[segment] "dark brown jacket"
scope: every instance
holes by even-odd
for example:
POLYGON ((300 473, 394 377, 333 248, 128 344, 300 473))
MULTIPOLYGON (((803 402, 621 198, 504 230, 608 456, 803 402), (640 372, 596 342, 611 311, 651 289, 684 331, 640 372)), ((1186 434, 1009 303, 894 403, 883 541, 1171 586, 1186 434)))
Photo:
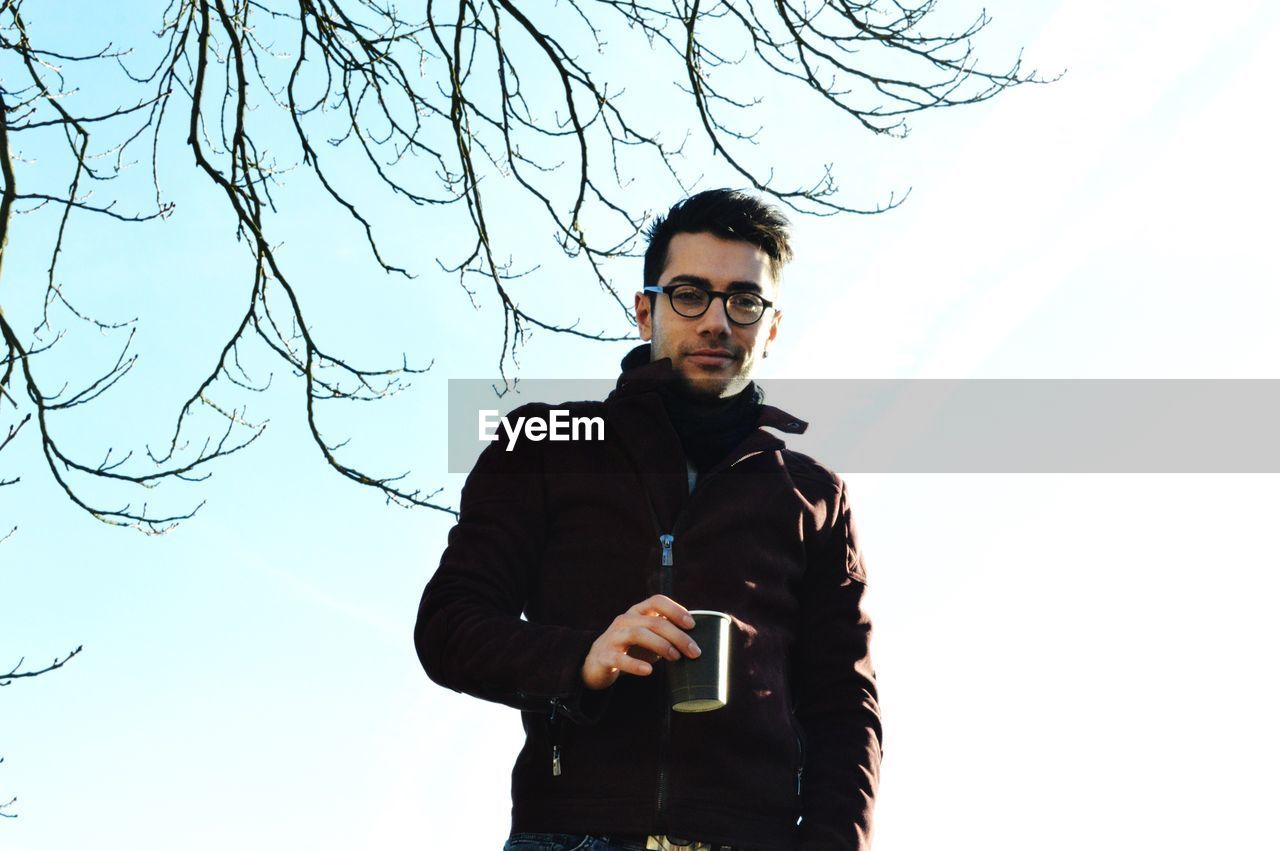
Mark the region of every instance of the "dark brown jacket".
MULTIPOLYGON (((664 834, 769 851, 865 849, 869 844, 882 736, 869 643, 872 626, 860 606, 866 582, 844 484, 838 476, 760 427, 689 489, 685 459, 654 384, 673 375, 669 358, 625 371, 607 401, 555 405, 575 416, 604 416, 605 440, 564 442, 519 440, 509 453, 503 437, 485 449, 463 488, 459 520, 422 599, 414 638, 426 674, 445 687, 521 709, 527 738, 512 770, 513 831, 612 834, 664 834), (715 609, 733 616, 729 705, 707 713, 672 713, 665 691, 665 660, 646 678, 623 674, 612 687, 598 692, 584 689, 579 672, 593 641, 627 608, 655 593, 665 593, 689 609, 715 609), (663 565, 663 535, 672 535, 670 566, 663 565)), ((807 424, 765 404, 758 426, 799 434, 807 424)), ((545 416, 552 406, 531 403, 508 416, 545 416)))

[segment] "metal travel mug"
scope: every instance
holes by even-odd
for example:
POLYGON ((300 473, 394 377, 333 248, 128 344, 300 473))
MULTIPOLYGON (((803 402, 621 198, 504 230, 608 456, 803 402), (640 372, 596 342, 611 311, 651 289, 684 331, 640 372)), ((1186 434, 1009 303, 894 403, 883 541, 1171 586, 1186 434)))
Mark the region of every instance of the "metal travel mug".
POLYGON ((729 693, 728 681, 731 628, 731 617, 723 612, 693 609, 690 613, 696 624, 687 631, 702 651, 697 658, 684 657, 669 663, 668 680, 672 709, 681 712, 704 712, 721 708, 727 704, 729 693))

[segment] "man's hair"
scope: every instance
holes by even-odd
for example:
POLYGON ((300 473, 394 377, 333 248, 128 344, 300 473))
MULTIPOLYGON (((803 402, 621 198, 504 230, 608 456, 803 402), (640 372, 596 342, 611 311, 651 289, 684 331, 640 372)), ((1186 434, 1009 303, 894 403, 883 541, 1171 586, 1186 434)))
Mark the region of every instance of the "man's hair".
MULTIPOLYGON (((744 241, 760 248, 769 258, 769 267, 775 281, 779 280, 782 268, 793 256, 790 244, 790 223, 780 211, 752 196, 731 189, 715 189, 702 192, 676 203, 665 216, 656 217, 645 233, 649 241, 644 260, 644 286, 656 286, 667 264, 670 242, 675 235, 682 233, 709 233, 722 239, 744 241)), ((651 301, 657 296, 650 292, 651 301)))

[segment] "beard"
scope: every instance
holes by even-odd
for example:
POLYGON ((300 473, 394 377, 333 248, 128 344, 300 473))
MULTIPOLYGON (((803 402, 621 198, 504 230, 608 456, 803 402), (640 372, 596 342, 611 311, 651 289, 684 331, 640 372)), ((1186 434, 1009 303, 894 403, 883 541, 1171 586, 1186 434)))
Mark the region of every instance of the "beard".
POLYGON ((697 366, 691 366, 696 372, 691 376, 684 368, 676 369, 672 390, 677 394, 690 401, 705 403, 716 403, 726 401, 741 392, 751 380, 749 376, 740 372, 715 374, 702 372, 697 366))

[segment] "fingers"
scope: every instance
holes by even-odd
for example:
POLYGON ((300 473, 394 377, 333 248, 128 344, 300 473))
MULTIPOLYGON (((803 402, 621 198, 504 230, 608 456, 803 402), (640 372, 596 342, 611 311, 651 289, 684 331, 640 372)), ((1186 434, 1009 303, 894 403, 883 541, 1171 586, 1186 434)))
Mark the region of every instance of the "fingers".
POLYGON ((617 618, 609 631, 609 639, 617 646, 629 648, 638 647, 664 658, 674 661, 685 655, 695 658, 698 654, 696 646, 687 634, 660 616, 624 615, 617 618))
POLYGON ((652 673, 654 662, 661 658, 674 662, 684 656, 695 659, 702 651, 680 627, 690 628, 695 624, 687 609, 665 595, 655 595, 638 603, 616 618, 606 631, 593 643, 581 672, 583 680, 590 688, 601 689, 611 686, 621 672, 643 677, 652 673))
POLYGON ((632 646, 625 651, 628 655, 642 660, 651 663, 655 661, 660 657, 658 653, 648 650, 638 646, 632 646))
POLYGON ((647 615, 659 615, 685 628, 691 628, 694 624, 694 620, 686 608, 670 598, 661 594, 656 594, 628 609, 628 614, 647 615))
POLYGON ((625 650, 610 647, 599 639, 591 650, 580 672, 583 681, 589 688, 597 690, 611 686, 622 673, 638 676, 646 676, 652 673, 653 668, 651 663, 642 659, 632 657, 625 650))
POLYGON ((613 651, 614 660, 609 666, 613 669, 639 676, 646 676, 652 673, 653 667, 650 662, 632 656, 625 652, 613 651))

